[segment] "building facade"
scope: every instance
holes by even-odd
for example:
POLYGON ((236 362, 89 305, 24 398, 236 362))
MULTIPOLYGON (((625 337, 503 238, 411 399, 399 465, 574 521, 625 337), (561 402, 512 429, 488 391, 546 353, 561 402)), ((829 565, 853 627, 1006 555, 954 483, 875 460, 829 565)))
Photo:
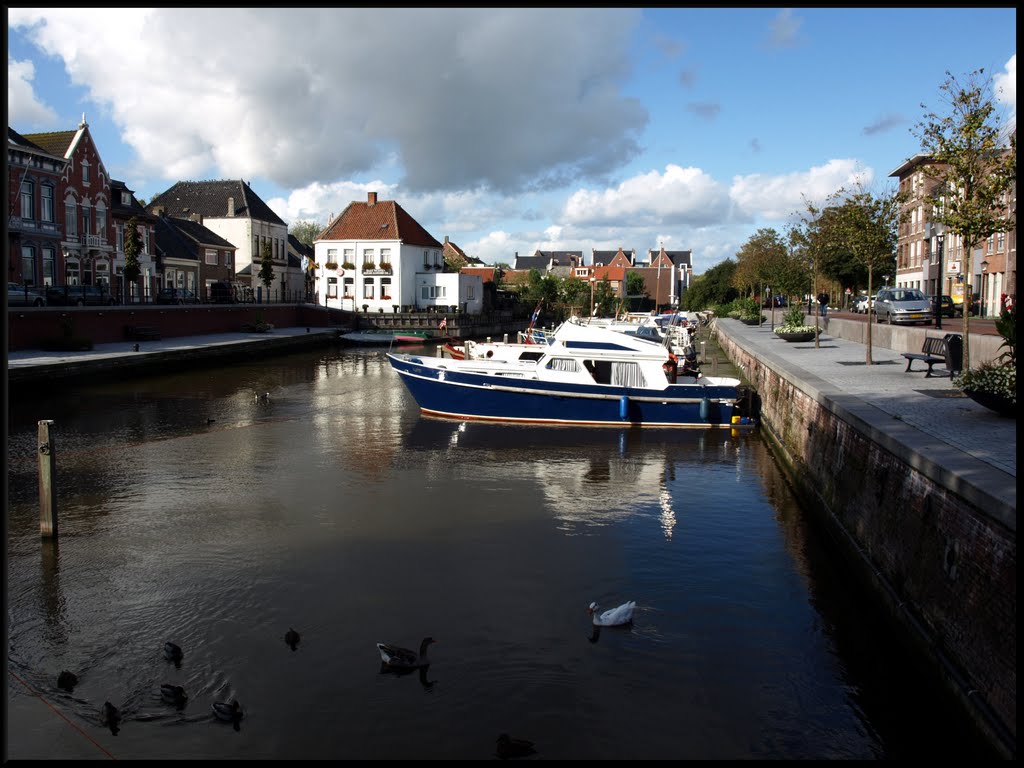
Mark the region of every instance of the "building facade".
POLYGON ((64 208, 57 204, 61 198, 62 178, 67 161, 62 155, 49 152, 8 127, 8 183, 10 204, 8 234, 8 281, 32 286, 55 285, 62 283, 63 269, 62 241, 64 208))

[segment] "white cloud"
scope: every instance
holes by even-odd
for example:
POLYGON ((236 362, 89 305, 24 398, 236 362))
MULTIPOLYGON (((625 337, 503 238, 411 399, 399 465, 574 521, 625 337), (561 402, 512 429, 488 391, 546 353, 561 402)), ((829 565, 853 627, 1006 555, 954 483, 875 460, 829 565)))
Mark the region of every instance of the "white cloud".
POLYGON ((139 172, 173 180, 204 177, 265 178, 286 188, 374 172, 397 158, 404 173, 403 186, 410 192, 481 188, 507 193, 607 175, 639 154, 638 136, 648 120, 646 108, 621 90, 631 67, 630 30, 642 17, 639 9, 540 9, 176 8, 115 10, 59 8, 44 10, 9 9, 9 26, 18 27, 46 53, 62 58, 72 81, 87 88, 91 99, 109 109, 125 140, 138 153, 139 172))
POLYGON ((874 180, 874 170, 861 168, 857 161, 850 159, 830 160, 825 165, 813 167, 809 170, 777 176, 769 176, 758 174, 734 177, 729 194, 735 206, 737 215, 773 221, 785 221, 795 214, 803 214, 806 209, 805 199, 820 205, 828 196, 842 187, 851 188, 856 187, 869 188, 874 180))
POLYGON ((1015 128, 1016 116, 1016 55, 1014 54, 1006 64, 1004 73, 996 73, 993 78, 993 83, 996 100, 1006 107, 1008 113, 1007 124, 1015 128))
POLYGON ((56 120, 56 112, 39 100, 34 91, 32 82, 35 76, 35 67, 31 61, 16 61, 8 58, 8 123, 33 127, 50 127, 56 120))

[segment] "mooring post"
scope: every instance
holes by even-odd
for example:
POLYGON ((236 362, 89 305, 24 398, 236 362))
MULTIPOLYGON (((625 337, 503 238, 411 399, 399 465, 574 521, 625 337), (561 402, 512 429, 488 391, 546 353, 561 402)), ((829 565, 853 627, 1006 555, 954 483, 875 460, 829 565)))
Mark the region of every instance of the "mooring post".
POLYGON ((701 352, 701 363, 707 363, 706 350, 706 344, 705 340, 700 342, 701 352))
POLYGON ((55 485, 56 473, 56 453, 53 436, 50 429, 54 422, 50 420, 39 420, 38 425, 38 469, 40 512, 40 536, 57 538, 58 531, 57 490, 55 485))

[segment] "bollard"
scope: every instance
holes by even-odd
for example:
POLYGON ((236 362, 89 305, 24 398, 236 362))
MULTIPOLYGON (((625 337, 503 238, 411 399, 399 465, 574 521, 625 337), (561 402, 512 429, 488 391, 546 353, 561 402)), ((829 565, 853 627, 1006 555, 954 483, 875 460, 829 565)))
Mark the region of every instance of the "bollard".
POLYGON ((706 342, 701 340, 700 344, 701 352, 701 363, 707 363, 706 352, 706 342))
POLYGON ((56 537, 58 532, 57 497, 55 483, 56 478, 55 465, 55 452, 54 438, 49 431, 54 422, 50 420, 39 420, 37 438, 38 444, 38 469, 40 512, 40 532, 43 537, 56 537))
POLYGON ((509 339, 508 333, 505 333, 503 337, 503 343, 507 344, 508 342, 508 337, 509 339))

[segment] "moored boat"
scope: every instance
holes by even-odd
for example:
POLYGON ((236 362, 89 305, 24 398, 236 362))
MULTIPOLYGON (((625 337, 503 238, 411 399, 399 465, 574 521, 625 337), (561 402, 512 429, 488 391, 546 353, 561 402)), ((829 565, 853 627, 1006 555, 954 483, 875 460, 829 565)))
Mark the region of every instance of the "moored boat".
POLYGON ((432 340, 431 335, 425 331, 418 331, 375 329, 368 329, 340 334, 339 338, 348 343, 370 345, 411 344, 421 344, 432 340))
POLYGON ((716 427, 734 427, 741 395, 739 379, 678 374, 678 359, 662 344, 603 328, 570 321, 559 326, 549 344, 531 345, 493 344, 491 357, 473 357, 467 354, 464 359, 388 353, 388 360, 424 413, 464 419, 557 424, 716 427))

